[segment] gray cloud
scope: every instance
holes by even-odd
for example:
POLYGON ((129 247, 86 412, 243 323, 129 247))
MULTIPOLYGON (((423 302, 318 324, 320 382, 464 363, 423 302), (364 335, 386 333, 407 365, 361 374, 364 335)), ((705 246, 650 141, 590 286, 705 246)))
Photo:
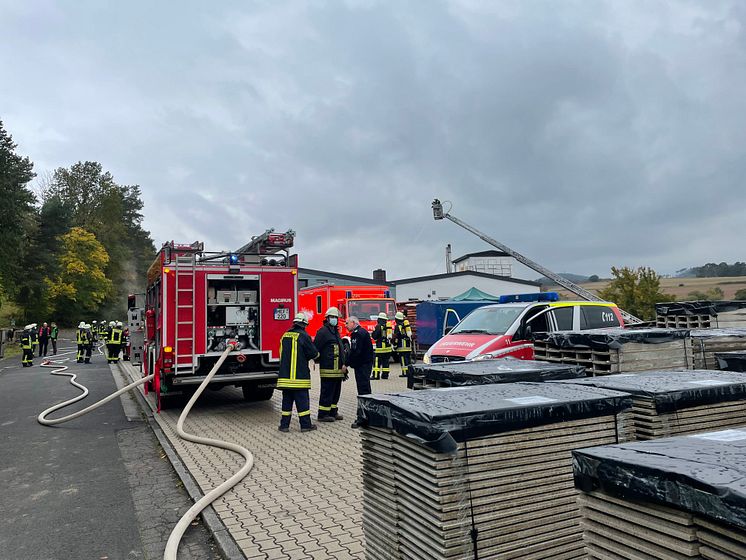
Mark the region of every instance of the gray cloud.
POLYGON ((453 243, 455 255, 487 247, 453 224, 433 222, 428 205, 435 195, 454 202, 453 213, 554 270, 606 274, 612 265, 651 265, 663 273, 710 260, 745 260, 737 235, 746 226, 741 179, 745 174, 746 9, 737 1, 686 2, 523 1, 381 2, 376 1, 185 3, 174 6, 135 2, 107 5, 96 2, 0 2, 1 74, 10 77, 0 90, 1 118, 40 172, 83 159, 99 160, 120 182, 141 184, 146 205, 145 225, 157 241, 203 239, 210 248, 235 248, 266 227, 294 228, 302 265, 364 275, 381 266, 394 278, 442 271, 445 243, 453 243))

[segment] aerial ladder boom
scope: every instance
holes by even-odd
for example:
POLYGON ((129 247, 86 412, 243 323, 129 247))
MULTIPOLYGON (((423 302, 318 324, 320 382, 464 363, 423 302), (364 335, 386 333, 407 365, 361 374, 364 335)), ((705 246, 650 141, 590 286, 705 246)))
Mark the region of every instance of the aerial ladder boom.
MULTIPOLYGON (((557 285, 561 286, 585 300, 602 302, 606 301, 589 291, 561 276, 551 271, 485 234, 459 219, 451 215, 447 212, 444 213, 442 204, 439 199, 435 199, 432 204, 433 216, 435 220, 447 219, 471 232, 489 244, 508 254, 521 263, 532 269, 555 282, 557 285)), ((621 314, 627 323, 635 324, 644 322, 642 320, 627 312, 620 309, 621 314)))

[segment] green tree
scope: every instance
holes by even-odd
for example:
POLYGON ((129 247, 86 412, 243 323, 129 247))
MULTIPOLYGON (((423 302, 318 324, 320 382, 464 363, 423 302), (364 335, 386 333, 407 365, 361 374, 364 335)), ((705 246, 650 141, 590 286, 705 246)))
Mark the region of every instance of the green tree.
POLYGON ((109 261, 109 256, 103 246, 93 234, 82 228, 75 227, 61 237, 62 249, 58 265, 59 272, 55 277, 46 279, 46 285, 53 311, 63 324, 70 325, 84 318, 92 318, 102 303, 113 289, 113 284, 106 276, 104 271, 109 261))
POLYGON ((589 276, 588 281, 591 282, 597 282, 600 280, 599 276, 594 274, 594 275, 589 276))
POLYGON ((666 301, 674 301, 676 297, 660 292, 660 277, 653 269, 646 267, 640 267, 636 269, 625 267, 620 268, 612 267, 611 271, 613 278, 609 285, 598 293, 601 298, 614 302, 622 309, 644 320, 651 320, 655 318, 655 303, 666 301))
POLYGON ((104 171, 99 162, 79 162, 68 168, 60 168, 55 171, 45 191, 45 202, 56 197, 63 206, 72 224, 92 232, 104 247, 110 258, 105 273, 115 287, 102 303, 102 313, 120 315, 126 310, 126 294, 143 290, 146 271, 155 254, 153 243, 148 232, 142 229, 142 204, 140 186, 117 185, 111 173, 104 171))
POLYGON ((27 185, 35 176, 32 163, 29 158, 18 155, 15 150, 17 146, 0 121, 0 241, 0 283, 0 293, 17 294, 19 281, 22 276, 21 260, 27 249, 27 241, 29 234, 33 232, 35 226, 33 205, 36 199, 27 185))
POLYGON ((711 288, 705 292, 696 290, 692 291, 687 294, 687 298, 691 301, 714 301, 723 300, 725 296, 723 290, 718 286, 711 288))
POLYGON ((738 290, 735 294, 734 297, 735 300, 746 300, 746 288, 738 290))

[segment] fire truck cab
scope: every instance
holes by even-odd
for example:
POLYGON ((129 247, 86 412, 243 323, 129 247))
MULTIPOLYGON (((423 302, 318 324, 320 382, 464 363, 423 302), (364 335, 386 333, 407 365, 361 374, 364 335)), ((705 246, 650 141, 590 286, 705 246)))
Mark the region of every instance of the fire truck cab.
POLYGON ((150 388, 157 393, 159 404, 164 396, 193 391, 205 378, 227 346, 228 340, 237 340, 238 348, 231 352, 211 382, 211 389, 230 385, 241 386, 245 400, 252 401, 271 399, 276 384, 281 336, 290 327, 297 308, 297 255, 289 255, 288 251, 293 245, 295 232, 278 233, 268 230, 234 253, 208 253, 201 242, 187 244, 165 243, 148 271, 145 318, 144 375, 154 373, 155 377, 150 388))
POLYGON ((360 324, 370 332, 375 328, 378 314, 384 312, 391 321, 397 311, 395 301, 391 296, 388 286, 353 285, 341 286, 329 284, 317 285, 299 290, 299 310, 305 313, 309 319, 308 332, 312 337, 323 324, 324 315, 329 307, 336 306, 340 312, 339 331, 344 340, 349 340, 349 333, 344 324, 346 317, 355 316, 360 320, 360 324))

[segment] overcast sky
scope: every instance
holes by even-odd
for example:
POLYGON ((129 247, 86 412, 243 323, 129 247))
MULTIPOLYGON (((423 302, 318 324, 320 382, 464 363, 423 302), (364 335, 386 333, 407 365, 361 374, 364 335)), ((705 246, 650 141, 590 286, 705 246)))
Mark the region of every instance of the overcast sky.
POLYGON ((386 268, 390 279, 444 272, 445 244, 452 243, 454 256, 491 248, 451 222, 433 222, 430 204, 434 196, 453 202, 453 214, 554 271, 608 275, 611 265, 651 266, 662 274, 711 261, 744 261, 746 225, 746 1, 541 1, 453 0, 204 2, 84 1, 52 2, 0 0, 0 119, 40 174, 83 160, 98 160, 122 184, 140 184, 145 204, 145 226, 157 242, 205 240, 208 250, 235 249, 266 228, 294 229, 302 266, 370 277, 373 268, 386 268))

